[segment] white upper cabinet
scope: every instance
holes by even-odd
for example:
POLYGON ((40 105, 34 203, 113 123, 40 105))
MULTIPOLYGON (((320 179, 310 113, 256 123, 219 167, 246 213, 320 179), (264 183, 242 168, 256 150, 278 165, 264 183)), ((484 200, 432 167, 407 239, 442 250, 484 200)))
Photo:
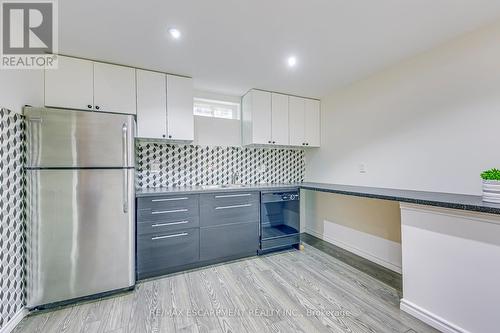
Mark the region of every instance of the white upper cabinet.
POLYGON ((252 90, 243 97, 242 114, 242 124, 243 144, 272 144, 272 136, 271 132, 272 128, 271 121, 272 123, 271 112, 271 93, 269 92, 257 90, 252 90))
POLYGON ((167 139, 179 141, 192 141, 194 137, 193 94, 192 79, 143 70, 136 70, 137 88, 137 136, 141 138, 160 139, 167 139))
POLYGON ((289 96, 289 131, 290 145, 297 146, 320 147, 320 101, 311 99, 289 96))
POLYGON ((288 145, 289 143, 289 98, 287 95, 275 93, 272 93, 271 124, 272 124, 271 135, 273 144, 282 145, 288 145))
POLYGON ((93 110, 94 106, 93 97, 93 63, 90 61, 74 58, 62 56, 58 56, 58 69, 45 69, 45 105, 51 107, 57 107, 75 109, 84 109, 93 110))
POLYGON ((312 147, 320 147, 320 117, 319 108, 320 102, 316 100, 258 90, 251 90, 242 98, 242 133, 243 145, 270 145, 312 147))
POLYGON ((142 70, 136 70, 137 96, 137 136, 143 138, 164 139, 167 135, 167 113, 166 74, 142 70))
POLYGON ((304 124, 305 116, 305 99, 300 97, 290 96, 289 99, 289 141, 290 145, 297 146, 305 146, 305 128, 304 124))
POLYGON ((135 70, 132 68, 95 62, 86 60, 62 56, 58 56, 59 60, 57 69, 45 69, 45 106, 75 109, 81 109, 131 114, 136 114, 136 91, 135 70))
POLYGON ((171 75, 167 75, 167 132, 168 138, 173 140, 190 141, 194 140, 194 126, 193 103, 193 84, 191 78, 181 77, 171 75))
POLYGON ((304 135, 304 140, 307 146, 316 147, 320 147, 320 101, 309 99, 305 99, 305 113, 304 128, 305 126, 304 135))
POLYGON ((94 65, 94 104, 95 110, 120 113, 129 114, 136 114, 136 103, 135 70, 132 68, 96 62, 94 65))

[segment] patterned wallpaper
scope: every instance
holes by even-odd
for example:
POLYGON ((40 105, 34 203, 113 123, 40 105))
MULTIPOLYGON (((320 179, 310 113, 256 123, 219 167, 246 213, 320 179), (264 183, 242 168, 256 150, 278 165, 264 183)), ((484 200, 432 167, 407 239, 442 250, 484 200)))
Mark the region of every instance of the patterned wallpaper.
POLYGON ((238 182, 247 184, 266 183, 278 183, 299 182, 303 181, 305 170, 304 151, 299 149, 283 149, 232 147, 214 147, 138 142, 136 149, 136 161, 137 165, 136 188, 145 188, 173 186, 222 184, 230 183, 231 175, 235 172, 239 174, 238 182))
POLYGON ((23 170, 25 152, 24 141, 24 124, 23 117, 5 109, 0 109, 0 182, 1 186, 0 197, 0 329, 23 307, 25 295, 24 290, 25 242, 24 221, 25 217, 24 208, 25 188, 23 170))

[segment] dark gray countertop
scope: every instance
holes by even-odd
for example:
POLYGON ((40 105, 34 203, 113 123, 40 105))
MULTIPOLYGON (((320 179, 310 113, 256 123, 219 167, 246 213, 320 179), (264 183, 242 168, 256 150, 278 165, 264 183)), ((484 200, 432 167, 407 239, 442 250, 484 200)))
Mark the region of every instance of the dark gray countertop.
POLYGON ((303 189, 363 197, 381 199, 395 201, 440 207, 496 214, 500 214, 500 204, 496 204, 483 202, 481 196, 458 194, 420 191, 380 188, 320 183, 304 182, 299 187, 303 189))
POLYGON ((170 194, 192 194, 222 192, 257 191, 299 188, 309 190, 363 197, 387 200, 424 205, 463 210, 495 214, 500 214, 500 204, 496 204, 483 202, 481 196, 408 190, 369 187, 307 182, 302 183, 282 184, 260 184, 250 185, 243 187, 234 187, 214 188, 198 186, 174 187, 161 188, 141 189, 137 190, 136 197, 143 197, 170 194))
POLYGON ((276 190, 285 189, 283 190, 296 189, 300 187, 302 183, 290 183, 286 184, 256 184, 246 185, 242 187, 221 187, 199 186, 190 186, 168 187, 158 188, 138 189, 136 192, 136 197, 144 197, 171 194, 194 194, 207 193, 230 192, 253 191, 276 190))

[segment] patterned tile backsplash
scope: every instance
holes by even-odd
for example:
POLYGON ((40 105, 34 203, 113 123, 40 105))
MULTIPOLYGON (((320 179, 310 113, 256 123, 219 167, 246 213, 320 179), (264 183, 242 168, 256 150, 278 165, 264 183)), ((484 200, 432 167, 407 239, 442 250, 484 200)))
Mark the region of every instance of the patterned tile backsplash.
POLYGON ((230 183, 232 174, 237 173, 239 183, 249 184, 266 183, 278 183, 299 182, 303 181, 305 170, 305 155, 303 150, 295 149, 279 149, 235 147, 214 147, 138 142, 136 146, 136 161, 137 165, 136 182, 136 188, 148 188, 172 186, 225 184, 230 183))
POLYGON ((24 220, 25 215, 24 208, 25 188, 23 171, 25 150, 24 141, 24 121, 22 116, 5 109, 0 109, 0 183, 1 187, 0 194, 0 330, 23 307, 24 299, 24 255, 25 251, 24 220))

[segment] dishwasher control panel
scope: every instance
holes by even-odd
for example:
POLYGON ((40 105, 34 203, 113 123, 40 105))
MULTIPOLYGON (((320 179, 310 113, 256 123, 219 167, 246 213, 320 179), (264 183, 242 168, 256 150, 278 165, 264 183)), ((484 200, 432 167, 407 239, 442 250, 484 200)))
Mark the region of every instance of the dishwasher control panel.
POLYGON ((301 198, 299 192, 294 190, 294 191, 279 192, 275 192, 263 193, 261 199, 262 203, 274 202, 287 201, 297 201, 301 198))

